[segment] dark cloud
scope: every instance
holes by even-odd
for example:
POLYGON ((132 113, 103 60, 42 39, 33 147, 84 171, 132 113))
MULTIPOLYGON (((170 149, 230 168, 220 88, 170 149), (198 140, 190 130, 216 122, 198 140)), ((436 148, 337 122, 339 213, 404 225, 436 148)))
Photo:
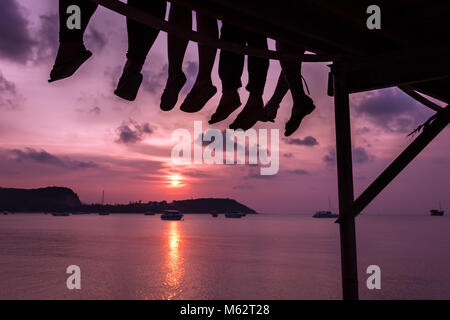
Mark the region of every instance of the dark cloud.
POLYGON ((0 19, 0 56, 16 62, 23 63, 32 58, 33 51, 33 47, 36 43, 32 38, 28 29, 28 21, 23 15, 18 1, 14 0, 1 0, 0 19))
POLYGON ((306 170, 302 169, 296 169, 294 170, 289 170, 288 173, 298 175, 306 175, 310 173, 306 170))
POLYGON ((262 175, 260 171, 260 167, 257 165, 246 165, 243 169, 246 173, 246 175, 243 175, 244 180, 255 179, 272 179, 276 177, 276 175, 262 175))
POLYGON ((98 115, 101 113, 101 108, 97 106, 92 108, 89 111, 89 113, 93 114, 98 115))
POLYGON ((360 127, 362 128, 357 128, 355 131, 356 134, 361 135, 367 134, 371 132, 371 129, 367 127, 360 127))
POLYGON ((59 27, 58 14, 51 14, 47 15, 41 15, 40 20, 41 24, 39 32, 40 37, 38 46, 37 47, 37 56, 40 61, 44 59, 53 58, 55 57, 57 52, 58 46, 58 31, 59 27))
POLYGON ((188 93, 191 89, 195 82, 197 76, 198 70, 198 63, 194 61, 187 61, 185 65, 185 72, 187 80, 185 85, 183 88, 182 92, 184 93, 188 93))
POLYGON ((324 161, 328 164, 335 164, 336 162, 336 153, 334 149, 332 149, 328 151, 328 155, 327 153, 323 158, 323 162, 324 161))
POLYGON ((2 95, 6 93, 16 94, 16 90, 15 85, 14 83, 9 81, 4 77, 2 73, 0 73, 0 92, 2 95))
POLYGON ((308 136, 303 139, 297 138, 292 138, 284 139, 285 142, 290 145, 312 146, 320 145, 319 144, 315 137, 309 136, 308 136))
MULTIPOLYGON (((373 160, 376 157, 371 154, 363 147, 353 147, 352 152, 352 158, 354 163, 357 164, 361 164, 366 163, 373 160)), ((323 161, 327 164, 332 165, 336 164, 336 152, 334 149, 330 149, 327 154, 323 157, 323 161)))
POLYGON ((54 164, 52 165, 64 166, 64 162, 57 157, 52 155, 44 150, 38 151, 34 149, 30 148, 26 148, 25 150, 16 149, 10 150, 10 154, 12 154, 15 160, 19 161, 19 162, 27 160, 31 160, 39 163, 54 164))
POLYGON ((59 157, 51 154, 44 150, 36 150, 32 148, 25 148, 24 150, 18 149, 13 149, 8 151, 9 155, 15 160, 19 162, 30 161, 42 164, 52 165, 68 169, 84 169, 95 168, 99 166, 97 164, 91 161, 87 162, 83 161, 73 160, 68 157, 59 157))
POLYGON ((97 51, 101 51, 107 44, 108 43, 107 36, 95 27, 92 24, 86 31, 85 37, 85 41, 88 47, 88 48, 93 49, 97 51))
POLYGON ((14 83, 6 79, 0 71, 0 108, 5 108, 10 110, 17 109, 20 105, 20 104, 23 99, 24 98, 17 94, 17 92, 16 87, 14 83))
POLYGON ((371 160, 372 160, 373 156, 368 154, 365 148, 361 147, 355 147, 354 149, 353 147, 353 152, 352 157, 354 162, 360 164, 368 162, 371 160))
POLYGON ((431 116, 432 112, 399 90, 394 88, 377 91, 377 94, 366 94, 362 100, 356 103, 352 109, 355 116, 367 119, 375 125, 384 129, 389 132, 407 133, 411 131, 431 116))
MULTIPOLYGON (((144 78, 142 86, 147 92, 154 93, 161 93, 166 84, 168 76, 168 64, 164 64, 158 71, 156 68, 144 69, 142 73, 144 78)), ((182 93, 188 93, 192 87, 196 79, 197 74, 198 66, 197 62, 191 61, 186 61, 184 69, 187 80, 185 85, 183 86, 182 93)))
POLYGON ((241 185, 237 185, 232 187, 233 190, 252 190, 255 188, 251 185, 248 185, 245 184, 241 185))
POLYGON ((181 175, 184 176, 193 178, 206 179, 214 178, 216 176, 212 173, 204 172, 205 171, 193 170, 189 170, 191 171, 180 172, 181 175))
POLYGON ((161 69, 155 71, 152 69, 146 69, 142 72, 143 76, 143 81, 142 86, 147 92, 154 93, 161 93, 163 88, 164 88, 167 80, 168 69, 168 65, 164 64, 161 69))
POLYGON ((118 134, 118 140, 117 138, 116 143, 131 144, 141 141, 145 135, 153 133, 153 130, 148 123, 139 124, 131 119, 127 122, 123 122, 121 126, 119 126, 116 130, 118 134))

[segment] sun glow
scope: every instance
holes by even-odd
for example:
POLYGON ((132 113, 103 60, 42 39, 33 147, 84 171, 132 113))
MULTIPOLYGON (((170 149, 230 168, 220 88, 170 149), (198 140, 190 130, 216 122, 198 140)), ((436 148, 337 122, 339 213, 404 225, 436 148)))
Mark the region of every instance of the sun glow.
POLYGON ((184 185, 183 182, 183 177, 178 174, 171 174, 170 176, 169 174, 168 180, 169 186, 174 187, 180 187, 184 185))

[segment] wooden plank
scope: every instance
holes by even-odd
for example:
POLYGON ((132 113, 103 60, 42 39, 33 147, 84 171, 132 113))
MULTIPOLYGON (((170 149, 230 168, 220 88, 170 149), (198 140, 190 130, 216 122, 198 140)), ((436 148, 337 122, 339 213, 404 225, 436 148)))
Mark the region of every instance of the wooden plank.
POLYGON ((404 92, 417 101, 437 112, 441 111, 443 108, 440 106, 429 100, 423 96, 412 89, 411 87, 407 86, 400 86, 399 88, 404 92))

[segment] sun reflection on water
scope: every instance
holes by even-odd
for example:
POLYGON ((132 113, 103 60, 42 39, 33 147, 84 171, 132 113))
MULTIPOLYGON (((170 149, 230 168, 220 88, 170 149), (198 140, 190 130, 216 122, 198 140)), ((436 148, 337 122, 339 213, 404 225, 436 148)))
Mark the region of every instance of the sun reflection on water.
POLYGON ((166 288, 167 292, 163 298, 164 299, 170 300, 174 298, 179 298, 182 293, 182 285, 184 273, 184 263, 182 253, 182 246, 183 244, 180 229, 180 223, 176 221, 171 221, 166 232, 167 240, 167 250, 166 265, 167 269, 164 284, 166 288))

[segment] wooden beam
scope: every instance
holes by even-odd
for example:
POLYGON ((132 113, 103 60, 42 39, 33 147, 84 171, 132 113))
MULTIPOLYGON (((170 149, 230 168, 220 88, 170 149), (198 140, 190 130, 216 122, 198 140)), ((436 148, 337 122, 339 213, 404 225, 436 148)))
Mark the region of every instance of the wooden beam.
POLYGON ((118 0, 90 0, 111 10, 148 26, 168 33, 173 33, 180 37, 216 48, 229 51, 240 54, 279 60, 300 60, 304 62, 326 62, 333 61, 340 57, 339 55, 327 55, 305 54, 294 52, 281 52, 250 47, 208 36, 192 30, 181 27, 175 24, 171 24, 163 19, 158 18, 126 4, 118 0))
POLYGON ((439 100, 448 104, 450 103, 450 78, 446 78, 448 79, 443 79, 435 81, 417 83, 411 86, 414 90, 439 100))
POLYGON ((408 86, 400 86, 399 89, 400 89, 414 99, 419 102, 437 112, 441 111, 443 108, 428 99, 415 91, 410 87, 408 86))
POLYGON ((355 201, 353 205, 352 212, 353 217, 355 217, 390 183, 414 158, 450 123, 450 107, 448 106, 436 114, 434 119, 428 126, 424 127, 423 132, 398 156, 380 175, 355 201))
MULTIPOLYGON (((448 83, 447 80, 450 80, 450 60, 446 58, 450 55, 450 50, 445 48, 437 48, 431 51, 421 48, 417 48, 413 50, 403 50, 376 55, 347 59, 340 64, 340 68, 347 73, 347 79, 348 89, 350 93, 359 92, 397 86, 410 86, 415 90, 422 91, 417 87, 422 87, 426 88, 426 83, 431 82, 436 85, 431 85, 431 91, 435 91, 439 83, 448 83)), ((333 96, 333 83, 329 79, 329 85, 328 94, 333 96)), ((442 90, 444 95, 448 90, 442 90)))
POLYGON ((357 255, 356 246, 355 220, 352 214, 352 206, 354 198, 352 164, 351 132, 350 123, 349 98, 346 80, 346 74, 334 69, 333 74, 335 94, 335 116, 336 146, 338 181, 340 232, 341 260, 341 267, 343 291, 343 300, 358 300, 358 295, 357 255))

